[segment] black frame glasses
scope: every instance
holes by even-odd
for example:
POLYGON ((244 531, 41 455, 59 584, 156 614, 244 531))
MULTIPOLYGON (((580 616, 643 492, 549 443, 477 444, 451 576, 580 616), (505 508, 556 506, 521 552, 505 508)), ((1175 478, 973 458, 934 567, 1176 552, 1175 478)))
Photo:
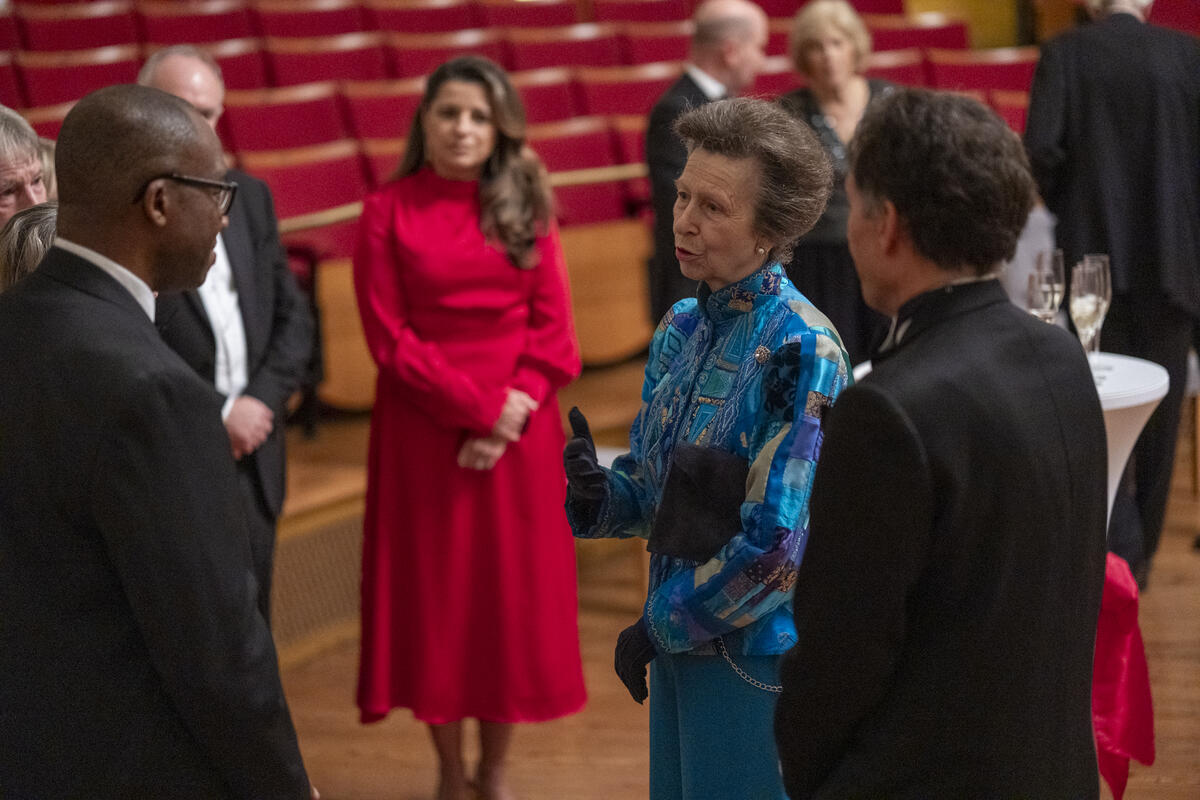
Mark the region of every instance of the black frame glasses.
POLYGON ((227 215, 231 207, 238 187, 237 182, 212 180, 176 173, 164 173, 150 178, 144 184, 133 200, 134 204, 141 200, 151 183, 156 180, 167 179, 186 185, 209 190, 218 206, 221 216, 227 215))

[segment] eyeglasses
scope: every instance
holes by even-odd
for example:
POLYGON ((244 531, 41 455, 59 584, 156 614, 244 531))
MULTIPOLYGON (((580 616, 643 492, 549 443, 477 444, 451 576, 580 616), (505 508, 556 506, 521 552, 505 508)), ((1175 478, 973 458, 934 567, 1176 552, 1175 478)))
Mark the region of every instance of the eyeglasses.
POLYGON ((227 214, 232 205, 238 186, 236 182, 218 181, 174 173, 155 175, 147 180, 133 200, 134 204, 141 200, 151 183, 156 180, 167 179, 175 182, 208 190, 212 195, 221 215, 227 214))

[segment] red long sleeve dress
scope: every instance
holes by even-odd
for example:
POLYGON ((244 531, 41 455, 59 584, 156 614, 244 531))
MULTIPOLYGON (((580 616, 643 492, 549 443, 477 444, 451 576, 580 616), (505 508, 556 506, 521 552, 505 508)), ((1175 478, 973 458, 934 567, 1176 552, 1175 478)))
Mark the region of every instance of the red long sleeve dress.
POLYGON ((560 244, 553 228, 536 242, 541 261, 532 269, 519 269, 479 231, 478 183, 446 180, 427 168, 382 187, 366 199, 354 261, 355 288, 366 339, 379 371, 371 425, 363 550, 362 625, 358 702, 363 722, 380 720, 393 708, 408 708, 422 721, 437 724, 473 717, 494 722, 540 721, 578 712, 585 700, 578 636, 574 544, 564 513, 565 481, 561 458, 564 437, 554 392, 578 375, 580 367, 560 244), (519 443, 511 444, 491 471, 458 468, 455 458, 465 438, 490 434, 511 385, 541 402, 519 443))

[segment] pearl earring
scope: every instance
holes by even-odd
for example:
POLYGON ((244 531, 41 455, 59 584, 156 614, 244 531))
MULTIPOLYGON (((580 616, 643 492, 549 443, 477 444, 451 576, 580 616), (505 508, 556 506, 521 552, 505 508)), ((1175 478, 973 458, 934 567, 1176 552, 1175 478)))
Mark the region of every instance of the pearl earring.
POLYGON ((756 249, 756 253, 760 255, 764 255, 767 251, 762 247, 761 246, 756 249))

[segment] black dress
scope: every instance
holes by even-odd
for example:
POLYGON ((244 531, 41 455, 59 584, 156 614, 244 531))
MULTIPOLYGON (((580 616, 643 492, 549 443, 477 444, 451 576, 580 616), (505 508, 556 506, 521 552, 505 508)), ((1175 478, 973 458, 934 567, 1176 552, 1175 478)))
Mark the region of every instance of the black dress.
MULTIPOLYGON (((849 208, 844 181, 848 170, 846 147, 822 111, 812 90, 806 87, 781 96, 778 101, 785 110, 811 127, 830 157, 834 168, 834 185, 825 211, 812 230, 796 243, 793 260, 784 267, 788 276, 802 293, 829 318, 837 330, 854 365, 870 357, 872 347, 882 340, 888 321, 886 317, 868 308, 862 298, 860 283, 848 247, 846 230, 849 208)), ((893 85, 885 81, 868 79, 870 102, 893 91, 893 85)))

